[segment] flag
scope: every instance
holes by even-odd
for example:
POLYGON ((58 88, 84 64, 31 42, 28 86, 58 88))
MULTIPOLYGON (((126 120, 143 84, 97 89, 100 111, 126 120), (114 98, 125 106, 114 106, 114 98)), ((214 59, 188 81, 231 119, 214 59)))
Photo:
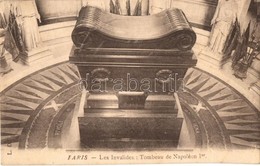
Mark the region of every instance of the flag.
POLYGON ((121 9, 121 8, 119 0, 115 0, 115 14, 121 15, 122 14, 121 9))
POLYGON ((127 0, 126 2, 126 6, 127 14, 129 17, 131 14, 130 0, 127 0))
POLYGON ((238 38, 238 42, 235 49, 232 59, 232 68, 235 69, 235 67, 240 59, 241 59, 241 52, 243 41, 242 37, 241 36, 238 38))
POLYGON ((7 27, 6 22, 4 18, 0 12, 0 27, 1 29, 5 29, 7 27))
POLYGON ((231 48, 233 47, 233 43, 232 42, 237 39, 235 38, 238 36, 236 36, 238 31, 240 30, 239 25, 237 17, 236 20, 234 24, 232 26, 230 32, 227 37, 227 39, 225 43, 224 47, 222 51, 224 54, 224 55, 228 55, 229 54, 228 49, 229 51, 231 46, 231 48))
POLYGON ((134 11, 133 16, 141 16, 142 12, 141 9, 142 11, 142 2, 139 0, 138 1, 136 4, 134 11))
POLYGON ((243 40, 242 51, 242 58, 245 58, 246 60, 247 56, 247 50, 249 41, 250 29, 251 22, 249 22, 248 26, 243 36, 243 40))
POLYGON ((249 38, 250 28, 250 22, 246 30, 243 34, 238 43, 235 50, 234 55, 232 59, 232 69, 233 67, 236 71, 235 65, 236 66, 240 60, 246 58, 247 56, 247 51, 249 38))
POLYGON ((15 44, 15 42, 10 33, 10 30, 4 17, 1 12, 0 15, 0 28, 5 29, 6 29, 6 31, 4 35, 4 39, 3 48, 9 52, 12 56, 12 59, 15 60, 18 56, 19 52, 15 44))
POLYGON ((238 43, 238 40, 241 34, 240 30, 240 26, 237 17, 236 20, 232 27, 230 32, 227 38, 225 45, 223 49, 223 53, 224 55, 222 61, 223 62, 224 62, 229 59, 233 50, 235 50, 238 43))
POLYGON ((22 39, 22 32, 17 22, 16 17, 12 11, 10 11, 8 27, 7 28, 7 35, 6 33, 5 39, 4 48, 12 55, 13 61, 17 61, 21 55, 22 56, 27 55, 27 54, 24 43, 22 39))
POLYGON ((110 0, 110 13, 115 13, 115 6, 113 0, 110 0))
POLYGON ((255 23, 255 25, 252 31, 250 40, 251 40, 248 44, 250 48, 251 49, 247 52, 249 52, 248 61, 249 66, 251 66, 252 63, 254 58, 258 56, 260 53, 260 41, 258 40, 254 40, 259 37, 256 37, 256 33, 260 32, 260 27, 258 23, 255 23))
POLYGON ((5 38, 4 47, 12 56, 13 61, 17 61, 19 56, 19 51, 18 47, 17 47, 13 37, 10 31, 8 30, 6 33, 5 38))
POLYGON ((121 13, 121 9, 120 5, 119 0, 115 0, 115 2, 112 0, 110 0, 110 13, 121 15, 122 11, 121 13))

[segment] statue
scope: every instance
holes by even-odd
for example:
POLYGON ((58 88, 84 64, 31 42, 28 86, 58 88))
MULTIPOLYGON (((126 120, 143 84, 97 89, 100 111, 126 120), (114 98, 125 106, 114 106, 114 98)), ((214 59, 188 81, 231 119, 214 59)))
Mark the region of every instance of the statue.
POLYGON ((217 8, 213 18, 211 22, 212 28, 210 37, 209 42, 209 48, 214 52, 222 54, 223 52, 224 45, 226 41, 227 37, 234 22, 235 22, 238 9, 238 5, 235 0, 219 0, 217 8))
POLYGON ((38 19, 40 23, 40 16, 39 14, 34 0, 29 0, 25 1, 22 1, 18 2, 16 7, 13 9, 18 21, 18 23, 21 27, 22 34, 23 38, 23 43, 24 41, 26 51, 29 51, 41 45, 41 41, 39 33, 37 19, 38 19))

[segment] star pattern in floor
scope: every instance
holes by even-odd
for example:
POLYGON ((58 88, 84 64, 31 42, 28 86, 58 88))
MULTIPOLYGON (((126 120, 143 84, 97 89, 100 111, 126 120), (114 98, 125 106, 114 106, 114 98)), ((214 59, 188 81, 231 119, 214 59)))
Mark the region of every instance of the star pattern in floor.
POLYGON ((185 78, 185 86, 188 91, 201 101, 216 118, 220 126, 222 126, 224 134, 229 137, 227 140, 232 144, 232 147, 243 148, 247 147, 258 148, 260 147, 260 125, 259 112, 247 99, 234 89, 227 84, 211 75, 210 74, 197 69, 189 70, 185 78))
MULTIPOLYGON (((63 131, 69 128, 70 124, 70 117, 72 117, 76 101, 80 98, 81 91, 78 85, 80 78, 76 67, 68 62, 64 62, 38 71, 18 81, 0 93, 1 123, 1 139, 2 145, 10 144, 14 147, 27 148, 62 148, 62 144, 61 139, 63 131)), ((196 139, 196 144, 198 148, 218 147, 219 148, 260 148, 260 118, 259 111, 243 96, 237 91, 221 80, 206 72, 196 68, 190 68, 187 73, 184 80, 184 86, 183 91, 178 92, 179 94, 183 109, 187 117, 191 122, 196 139)))

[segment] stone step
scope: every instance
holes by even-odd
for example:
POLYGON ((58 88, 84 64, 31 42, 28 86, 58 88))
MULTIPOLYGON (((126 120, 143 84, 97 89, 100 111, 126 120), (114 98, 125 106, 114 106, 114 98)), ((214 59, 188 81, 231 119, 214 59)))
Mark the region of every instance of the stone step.
MULTIPOLYGON (((108 95, 102 94, 104 95, 96 94, 92 94, 85 100, 87 100, 84 107, 86 112, 88 108, 119 108, 118 101, 118 99, 116 95, 108 95)), ((175 109, 175 100, 173 96, 171 95, 148 95, 148 96, 145 101, 145 105, 144 108, 147 109, 171 109, 175 111, 178 111, 175 109)))
POLYGON ((20 58, 23 63, 29 65, 31 65, 36 62, 44 58, 51 58, 53 55, 51 51, 45 47, 41 48, 37 48, 29 52, 28 55, 24 56, 21 56, 20 58))
POLYGON ((123 109, 88 109, 84 116, 78 118, 79 122, 80 134, 81 142, 88 147, 95 148, 120 148, 124 147, 129 148, 129 147, 140 148, 171 147, 177 147, 181 129, 183 120, 182 118, 177 118, 176 110, 168 109, 152 109, 148 110, 144 109, 131 110, 123 109))
POLYGON ((83 145, 84 148, 105 149, 120 149, 125 151, 126 150, 130 150, 147 149, 152 150, 157 149, 164 149, 173 148, 173 149, 177 148, 178 142, 178 140, 152 140, 134 139, 130 139, 124 138, 126 139, 105 139, 101 140, 89 141, 87 145, 83 145))
POLYGON ((100 117, 104 117, 111 118, 109 117, 115 118, 113 117, 124 118, 135 118, 144 117, 151 118, 172 117, 174 118, 177 117, 177 111, 173 109, 170 109, 166 107, 167 108, 157 109, 122 109, 104 108, 106 109, 101 108, 89 109, 91 108, 86 109, 85 112, 84 117, 89 117, 87 118, 93 117, 91 118, 100 117))
POLYGON ((86 100, 85 104, 84 106, 85 110, 89 108, 118 108, 118 99, 116 95, 108 94, 91 94, 86 100))

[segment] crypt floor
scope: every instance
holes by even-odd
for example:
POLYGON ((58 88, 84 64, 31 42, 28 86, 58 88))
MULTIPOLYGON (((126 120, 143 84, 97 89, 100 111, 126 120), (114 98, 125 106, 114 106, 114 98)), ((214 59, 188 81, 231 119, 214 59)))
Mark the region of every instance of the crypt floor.
MULTIPOLYGON (((77 68, 73 65, 67 62, 64 62, 42 69, 23 78, 10 86, 0 93, 1 125, 1 142, 3 147, 10 143, 12 147, 29 148, 67 148, 65 139, 69 139, 69 137, 75 137, 75 135, 69 135, 68 131, 71 125, 71 121, 76 103, 80 98, 81 92, 78 86, 79 78, 77 68)), ((260 115, 258 110, 241 94, 226 83, 210 74, 197 68, 191 68, 187 73, 184 80, 185 86, 184 91, 179 93, 179 95, 187 123, 188 129, 192 142, 192 148, 222 148, 227 149, 232 148, 260 148, 260 115)))

